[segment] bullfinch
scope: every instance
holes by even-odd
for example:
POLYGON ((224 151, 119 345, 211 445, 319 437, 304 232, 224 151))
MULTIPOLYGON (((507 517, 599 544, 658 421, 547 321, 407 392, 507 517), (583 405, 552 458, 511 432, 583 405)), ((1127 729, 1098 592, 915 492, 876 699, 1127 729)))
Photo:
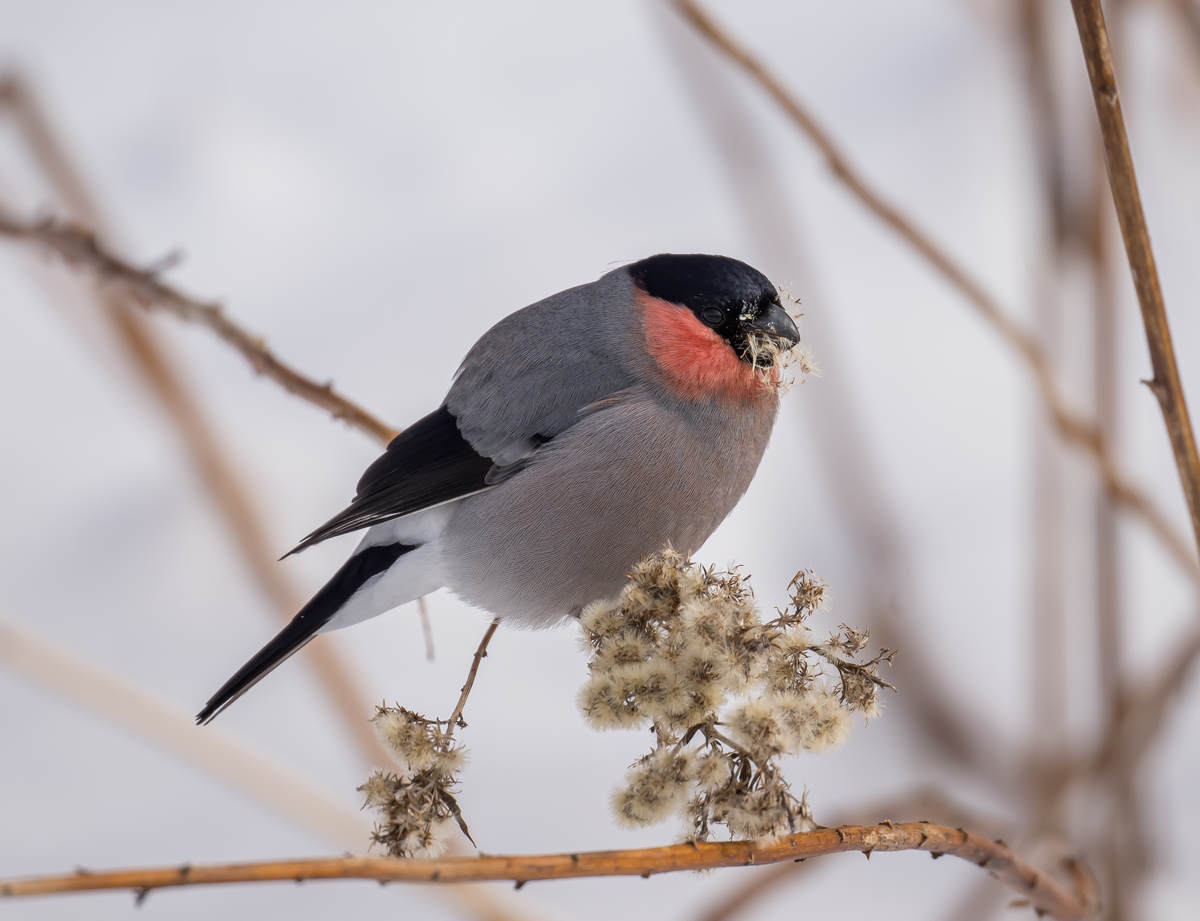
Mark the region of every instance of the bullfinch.
POLYGON ((301 541, 292 554, 337 535, 366 531, 350 558, 282 630, 221 686, 198 714, 197 723, 208 722, 317 634, 368 619, 442 587, 507 622, 534 627, 551 625, 620 590, 632 565, 668 544, 686 555, 696 550, 725 518, 749 485, 764 452, 778 409, 779 356, 798 343, 799 333, 773 284, 754 267, 725 256, 660 254, 611 271, 592 282, 566 290, 510 314, 485 333, 467 353, 441 406, 397 435, 362 476, 351 504, 301 541))

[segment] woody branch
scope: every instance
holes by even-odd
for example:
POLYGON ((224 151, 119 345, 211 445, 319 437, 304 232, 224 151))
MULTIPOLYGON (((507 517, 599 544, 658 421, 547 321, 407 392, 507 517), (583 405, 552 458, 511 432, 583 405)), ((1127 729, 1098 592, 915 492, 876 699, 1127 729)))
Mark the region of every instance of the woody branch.
POLYGON ((324 858, 214 865, 159 867, 98 872, 80 871, 71 874, 0 881, 0 897, 124 889, 143 895, 154 889, 211 884, 348 879, 366 879, 381 882, 451 883, 511 880, 519 885, 528 881, 611 876, 650 876, 658 873, 777 863, 852 851, 869 856, 874 852, 926 851, 936 858, 948 854, 975 864, 1017 892, 1033 909, 1062 921, 1082 921, 1096 916, 1099 901, 1094 881, 1082 863, 1070 859, 1064 867, 1068 881, 1064 883, 1033 866, 1004 844, 961 829, 922 822, 898 824, 887 822, 874 825, 848 825, 791 835, 773 842, 694 843, 652 848, 540 855, 496 856, 426 860, 356 857, 324 858))

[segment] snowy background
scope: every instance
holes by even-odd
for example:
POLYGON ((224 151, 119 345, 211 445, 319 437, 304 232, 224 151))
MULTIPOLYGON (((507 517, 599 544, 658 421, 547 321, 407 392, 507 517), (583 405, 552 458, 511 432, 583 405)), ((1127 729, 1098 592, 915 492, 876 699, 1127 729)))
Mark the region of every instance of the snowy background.
MULTIPOLYGON (((875 485, 901 524, 905 559, 893 591, 915 618, 901 644, 918 648, 997 764, 1016 765, 1036 717, 1030 691, 1032 464, 1037 405, 1027 372, 952 290, 836 185, 817 155, 771 105, 673 16, 654 4, 121 3, 0 0, 0 63, 34 84, 117 228, 121 250, 144 264, 179 246, 187 257, 169 278, 196 295, 215 297, 287 359, 400 427, 437 405, 468 342, 512 309, 656 251, 729 253, 758 266, 802 299, 802 329, 825 374, 791 390, 757 481, 699 558, 747 565, 763 604, 779 603, 794 571, 810 566, 832 585, 827 624, 863 622, 863 587, 877 561, 853 540, 829 472, 837 467, 839 422, 849 405, 868 444, 875 485), (706 116, 721 109, 738 117, 722 141, 706 116), (444 310, 461 340, 433 332, 444 310)), ((4 420, 0 470, 0 616, 143 689, 188 714, 277 627, 168 422, 104 332, 72 276, 8 242, 0 247, 0 380, 4 420)), ((822 117, 867 175, 932 232, 1017 316, 1031 324, 1043 218, 1012 14, 1005 3, 925 0, 901 4, 721 2, 713 10, 822 117)), ((0 876, 169 861, 209 862, 337 852, 345 845, 322 838, 46 689, 0 669, 0 876)), ((645 742, 638 733, 594 733, 573 705, 586 671, 573 629, 497 635, 467 710, 470 757, 460 801, 482 850, 494 853, 623 847, 673 841, 679 829, 619 830, 608 810, 608 794, 645 742)), ((153 324, 254 493, 279 554, 343 505, 378 446, 252 375, 243 361, 207 334, 160 317, 153 324)), ((1200 214, 1200 67, 1164 3, 1132 4, 1117 42, 1128 124, 1185 383, 1200 407, 1200 262, 1194 257, 1200 214)), ((788 763, 822 817, 875 820, 874 805, 932 787, 995 822, 1025 822, 981 779, 930 752, 901 688, 880 720, 857 730, 841 750, 788 763)), ((1009 900, 968 864, 904 855, 831 857, 754 907, 750 917, 929 917, 1009 900)), ((365 700, 396 699, 425 712, 449 711, 486 618, 442 592, 430 598, 437 660, 427 663, 414 607, 324 639, 352 664, 365 700)), ((220 718, 216 726, 355 809, 366 768, 313 679, 302 653, 220 718)), ((1189 683, 1138 783, 1157 841, 1142 903, 1148 917, 1185 920, 1200 913, 1189 832, 1199 821, 1200 700, 1189 683)), ((434 888, 329 883, 154 892, 138 917, 465 917, 463 908, 434 888)), ((689 918, 756 870, 497 887, 519 915, 562 919, 689 918)), ((1126 659, 1131 679, 1149 675, 1196 613, 1186 582, 1137 523, 1122 530, 1126 659)), ((1084 743, 1100 720, 1092 660, 1091 467, 1069 454, 1064 581, 1072 654, 1065 680, 1071 738, 1084 743)), ((1138 381, 1150 373, 1127 273, 1119 273, 1123 463, 1188 533, 1179 486, 1155 403, 1138 381)), ((1051 17, 1068 133, 1083 152, 1096 129, 1067 2, 1051 17)), ((0 196, 28 213, 60 210, 10 124, 0 117, 0 196)), ((1075 404, 1088 408, 1089 303, 1068 279, 1063 344, 1055 358, 1075 404)), ((0 915, 34 919, 133 917, 133 898, 121 893, 0 904, 0 915)), ((303 591, 315 590, 353 544, 344 538, 279 564, 303 591)))

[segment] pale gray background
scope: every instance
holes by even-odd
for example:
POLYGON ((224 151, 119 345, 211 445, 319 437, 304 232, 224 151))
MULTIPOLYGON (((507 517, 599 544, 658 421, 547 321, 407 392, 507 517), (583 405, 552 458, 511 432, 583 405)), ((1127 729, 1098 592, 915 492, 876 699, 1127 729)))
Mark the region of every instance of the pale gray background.
MULTIPOLYGON (((747 564, 764 604, 776 603, 794 570, 811 566, 832 584, 830 623, 856 620, 857 587, 871 562, 851 548, 812 443, 811 415, 834 378, 852 390, 907 538, 913 566, 899 592, 920 615, 916 644, 931 652, 961 706, 996 723, 995 758, 1010 758, 1027 731, 1031 396, 1029 377, 952 292, 836 186, 811 150, 762 98, 652 4, 89 3, 0 1, 0 59, 34 79, 119 224, 128 254, 146 262, 179 245, 188 257, 171 278, 198 294, 217 297, 285 357, 401 425, 435 407, 469 342, 511 309, 655 251, 717 251, 748 259, 796 292, 813 322, 801 325, 826 374, 791 391, 755 485, 700 556, 747 564), (680 75, 681 55, 745 110, 760 152, 777 166, 806 241, 793 258, 769 252, 743 217, 726 169, 680 75)), ((0 614, 191 712, 274 628, 163 419, 103 342, 88 338, 53 305, 28 253, 0 245, 0 383, 4 412, 0 475, 0 614)), ((1030 317, 1037 212, 1028 126, 1005 3, 719 3, 715 9, 825 118, 865 172, 923 221, 1019 316, 1030 317)), ((331 846, 47 692, 0 672, 0 873, 325 853, 331 846)), ((621 831, 609 816, 607 794, 645 741, 636 733, 598 734, 585 727, 572 704, 585 669, 573 630, 498 634, 471 705, 463 806, 482 848, 497 853, 666 843, 678 830, 621 831)), ((279 552, 342 506, 377 446, 277 390, 205 333, 160 319, 161 330, 268 509, 279 552)), ((1197 235, 1200 84, 1159 4, 1138 4, 1125 31, 1127 115, 1185 379, 1200 405, 1197 235)), ((759 917, 934 917, 978 879, 974 867, 912 855, 837 858, 756 909, 759 917)), ((442 713, 452 702, 485 619, 444 593, 431 597, 438 660, 425 662, 415 612, 409 608, 327 639, 353 662, 368 693, 442 713)), ((913 748, 903 692, 839 751, 790 763, 790 777, 808 787, 819 816, 932 783, 981 810, 993 806, 987 789, 913 748)), ((220 725, 355 807, 364 773, 299 657, 221 718, 220 725)), ((346 883, 156 892, 138 917, 458 917, 432 889, 346 883)), ((1187 919, 1200 912, 1188 834, 1200 818, 1194 782, 1200 725, 1193 685, 1171 718, 1146 789, 1164 843, 1147 902, 1158 918, 1187 919)), ((534 911, 565 919, 686 918, 742 875, 728 871, 652 879, 531 884, 518 895, 534 911)), ((1149 375, 1139 321, 1122 278, 1124 461, 1185 527, 1177 480, 1155 405, 1137 378, 1149 375)), ((1192 613, 1186 587, 1136 525, 1127 528, 1131 661, 1154 664, 1192 613)), ((133 917, 132 898, 115 894, 0 904, 0 915, 35 919, 133 917)), ((0 131, 0 180, 25 209, 53 204, 7 128, 0 131)), ((281 564, 311 590, 350 548, 346 539, 281 564)), ((1070 573, 1072 618, 1089 618, 1088 535, 1078 532, 1070 573)), ((1094 131, 1079 60, 1065 53, 1078 103, 1070 130, 1094 131)), ((1085 651, 1069 686, 1081 686, 1080 732, 1096 721, 1085 651)), ((1080 325, 1065 361, 1079 375, 1089 333, 1080 325)), ((1057 38, 1076 54, 1067 3, 1061 3, 1057 38)), ((1071 507, 1082 530, 1089 500, 1083 491, 1071 507)), ((1081 491, 1091 479, 1086 464, 1072 465, 1081 491)))

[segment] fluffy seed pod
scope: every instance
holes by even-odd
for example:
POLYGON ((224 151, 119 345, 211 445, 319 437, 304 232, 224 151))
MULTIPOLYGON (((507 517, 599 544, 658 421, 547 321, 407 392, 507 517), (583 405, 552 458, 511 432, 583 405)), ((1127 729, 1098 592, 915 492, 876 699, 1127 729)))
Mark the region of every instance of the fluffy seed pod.
POLYGON ((688 819, 692 840, 707 838, 714 825, 723 825, 736 837, 756 838, 786 833, 811 820, 806 804, 792 795, 776 761, 782 754, 821 750, 841 742, 848 731, 850 710, 872 713, 880 685, 876 669, 890 659, 886 651, 866 663, 853 658, 865 647, 865 634, 843 625, 827 643, 814 643, 807 621, 824 598, 825 587, 809 573, 800 573, 790 585, 791 605, 769 621, 760 618, 744 574, 704 570, 669 549, 637 563, 617 600, 589 605, 581 618, 591 673, 578 699, 588 721, 599 728, 648 726, 657 741, 655 749, 632 768, 623 787, 614 794, 613 807, 623 824, 645 825, 679 812, 688 819))

